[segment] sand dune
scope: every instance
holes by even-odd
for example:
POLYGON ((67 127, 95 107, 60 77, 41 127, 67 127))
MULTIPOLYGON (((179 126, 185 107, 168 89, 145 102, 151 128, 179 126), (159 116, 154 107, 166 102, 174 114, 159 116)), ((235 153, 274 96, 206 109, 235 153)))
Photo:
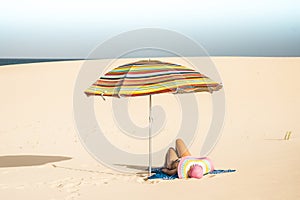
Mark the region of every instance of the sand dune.
MULTIPOLYGON (((178 199, 186 198, 223 199, 300 199, 300 193, 300 158, 298 154, 300 150, 300 125, 298 121, 300 114, 300 85, 297 81, 299 72, 300 58, 284 58, 216 57, 212 59, 218 69, 223 82, 226 99, 226 116, 220 140, 209 156, 214 162, 217 169, 237 169, 235 173, 208 175, 199 180, 181 180, 165 181, 159 180, 145 181, 143 175, 126 173, 107 168, 95 160, 84 148, 77 133, 73 115, 73 91, 76 79, 83 61, 73 61, 29 64, 0 67, 0 89, 1 93, 0 104, 0 154, 0 199, 93 199, 97 198, 106 199, 156 199, 164 197, 178 199), (283 140, 287 131, 291 131, 290 140, 283 140)), ((158 149, 173 137, 171 129, 165 129, 166 135, 155 141, 158 149)), ((190 148, 192 153, 198 154, 204 137, 199 134, 190 148)), ((135 144, 124 145, 112 134, 110 139, 122 148, 129 152, 134 151, 135 144)), ((210 121, 205 120, 199 132, 205 132, 210 121)), ((202 102, 204 106, 209 104, 209 97, 203 96, 202 102)), ((143 102, 138 102, 137 110, 145 110, 143 102)), ((133 119, 142 124, 147 122, 140 118, 133 119)), ((107 121, 109 127, 114 128, 113 121, 107 121)), ((178 60, 170 58, 170 63, 178 60)))

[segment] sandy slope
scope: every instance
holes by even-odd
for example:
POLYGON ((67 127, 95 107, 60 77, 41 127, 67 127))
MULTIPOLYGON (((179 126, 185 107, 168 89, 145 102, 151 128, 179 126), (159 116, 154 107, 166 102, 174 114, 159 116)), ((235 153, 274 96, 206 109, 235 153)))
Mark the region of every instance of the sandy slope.
MULTIPOLYGON (((176 199, 200 197, 206 199, 299 199, 300 173, 300 159, 299 155, 300 145, 300 125, 298 120, 300 113, 300 85, 297 80, 300 69, 300 58, 252 58, 218 57, 213 60, 221 75, 226 97, 226 117, 221 139, 210 155, 217 168, 222 169, 234 168, 237 172, 229 174, 209 175, 200 180, 146 181, 140 176, 114 171, 101 165, 90 156, 83 147, 79 140, 73 118, 72 96, 74 86, 82 61, 32 64, 4 67, 0 67, 0 89, 1 93, 0 106, 0 154, 0 199, 7 199, 117 199, 121 198, 130 199, 152 199, 164 197, 172 197, 176 199), (290 140, 282 140, 287 130, 292 132, 290 140)), ((203 137, 199 136, 191 147, 192 152, 197 153, 203 137)))

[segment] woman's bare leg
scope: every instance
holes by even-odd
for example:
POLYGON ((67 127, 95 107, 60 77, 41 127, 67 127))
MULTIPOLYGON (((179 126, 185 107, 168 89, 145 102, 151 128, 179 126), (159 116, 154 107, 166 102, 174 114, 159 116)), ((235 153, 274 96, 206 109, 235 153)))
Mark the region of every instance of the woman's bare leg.
POLYGON ((178 157, 178 156, 174 148, 173 149, 172 147, 168 149, 166 156, 165 163, 165 167, 169 169, 173 168, 172 167, 172 163, 179 158, 178 157))
POLYGON ((176 142, 176 150, 178 154, 178 155, 180 158, 186 156, 191 156, 191 154, 188 149, 184 143, 182 139, 177 139, 176 142))

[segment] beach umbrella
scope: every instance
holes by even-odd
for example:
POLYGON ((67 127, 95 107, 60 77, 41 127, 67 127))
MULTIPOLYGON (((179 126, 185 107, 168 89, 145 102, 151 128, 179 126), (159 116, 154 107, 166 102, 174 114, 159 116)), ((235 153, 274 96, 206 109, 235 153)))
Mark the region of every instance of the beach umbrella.
POLYGON ((108 72, 103 76, 98 79, 98 80, 84 91, 87 96, 101 96, 105 101, 104 96, 119 97, 117 98, 126 97, 131 97, 149 95, 149 174, 151 173, 152 161, 151 127, 152 121, 151 109, 152 105, 152 95, 162 93, 171 93, 175 94, 182 93, 205 92, 211 92, 217 91, 222 88, 222 85, 212 80, 203 74, 194 70, 181 65, 149 59, 150 60, 142 60, 120 66, 108 72))

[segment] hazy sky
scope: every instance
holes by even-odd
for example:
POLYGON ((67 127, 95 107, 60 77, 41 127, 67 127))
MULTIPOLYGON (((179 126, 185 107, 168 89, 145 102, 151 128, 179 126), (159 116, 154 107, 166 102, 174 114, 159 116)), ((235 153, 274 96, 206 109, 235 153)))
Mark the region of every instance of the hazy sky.
POLYGON ((184 1, 168 0, 153 0, 149 1, 135 0, 112 0, 108 1, 98 0, 30 0, 26 1, 16 0, 0 0, 1 4, 0 11, 0 57, 78 57, 85 58, 90 51, 102 42, 120 33, 135 29, 152 27, 173 30, 192 38, 205 47, 210 55, 270 56, 300 56, 300 0, 290 0, 267 1, 259 0, 245 1, 231 0, 184 1))

